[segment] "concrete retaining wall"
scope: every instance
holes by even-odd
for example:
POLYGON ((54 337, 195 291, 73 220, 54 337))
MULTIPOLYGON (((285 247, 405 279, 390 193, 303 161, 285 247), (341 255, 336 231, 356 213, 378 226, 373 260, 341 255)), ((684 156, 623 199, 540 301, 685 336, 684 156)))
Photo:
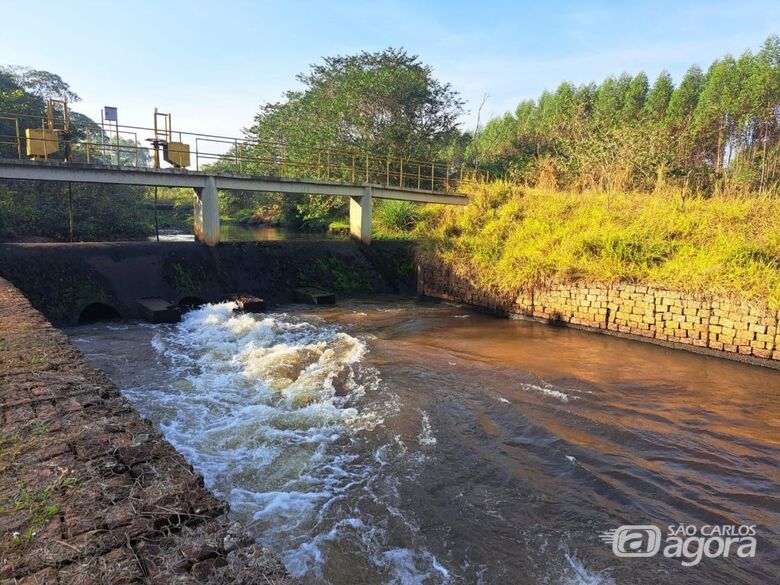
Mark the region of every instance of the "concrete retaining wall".
POLYGON ((325 288, 339 295, 353 295, 414 290, 413 242, 379 241, 368 247, 349 241, 313 241, 238 242, 209 247, 193 242, 136 242, 57 244, 0 244, 0 274, 20 289, 35 307, 57 324, 74 324, 85 307, 96 302, 112 306, 122 317, 137 318, 135 299, 142 297, 161 297, 177 303, 189 296, 207 302, 223 301, 230 293, 245 293, 260 296, 272 304, 293 301, 293 288, 308 286, 325 288))
POLYGON ((622 283, 609 285, 594 283, 559 284, 520 291, 510 294, 477 286, 471 279, 456 275, 447 265, 428 260, 418 264, 418 293, 425 296, 463 303, 495 313, 528 317, 609 333, 780 368, 780 345, 779 312, 764 305, 705 295, 697 295, 633 284, 622 283))

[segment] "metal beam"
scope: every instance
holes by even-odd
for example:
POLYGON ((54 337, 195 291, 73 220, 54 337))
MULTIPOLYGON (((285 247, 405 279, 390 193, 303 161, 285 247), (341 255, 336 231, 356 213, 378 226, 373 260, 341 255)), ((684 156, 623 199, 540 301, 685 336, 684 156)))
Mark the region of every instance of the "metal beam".
POLYGON ((102 167, 74 164, 63 164, 40 162, 33 163, 10 160, 0 160, 0 179, 57 181, 148 186, 204 188, 206 175, 202 173, 191 173, 180 171, 107 167, 102 167))
POLYGON ((372 194, 373 198, 400 200, 414 202, 453 205, 467 205, 468 199, 465 195, 452 193, 434 192, 410 189, 401 189, 389 187, 372 186, 372 194))
POLYGON ((245 177, 215 174, 218 189, 269 192, 278 192, 292 194, 332 195, 349 196, 363 196, 364 185, 354 185, 305 179, 266 177, 245 177))

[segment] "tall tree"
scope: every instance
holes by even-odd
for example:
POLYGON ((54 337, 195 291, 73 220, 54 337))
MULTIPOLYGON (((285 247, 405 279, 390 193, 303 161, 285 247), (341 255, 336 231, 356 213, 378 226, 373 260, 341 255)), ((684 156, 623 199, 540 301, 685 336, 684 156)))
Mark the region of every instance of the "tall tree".
POLYGON ((449 84, 440 82, 434 77, 432 68, 402 49, 390 48, 380 52, 325 58, 323 64, 313 65, 310 71, 299 75, 298 79, 304 86, 303 90, 286 92, 284 102, 266 104, 261 109, 250 132, 254 137, 293 145, 346 148, 353 148, 380 154, 392 153, 396 156, 427 158, 436 157, 457 135, 458 118, 462 113, 463 102, 449 84))

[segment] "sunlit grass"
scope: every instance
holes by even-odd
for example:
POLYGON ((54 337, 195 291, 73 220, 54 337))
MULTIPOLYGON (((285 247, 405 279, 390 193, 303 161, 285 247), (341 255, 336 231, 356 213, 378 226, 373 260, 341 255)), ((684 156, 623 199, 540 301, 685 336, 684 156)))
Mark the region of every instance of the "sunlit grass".
POLYGON ((428 221, 423 231, 428 238, 425 248, 482 284, 508 291, 555 281, 636 282, 683 291, 737 296, 780 305, 780 201, 767 197, 715 198, 683 198, 679 192, 655 193, 564 193, 522 187, 504 182, 470 186, 471 202, 467 207, 442 209, 436 221, 428 221))

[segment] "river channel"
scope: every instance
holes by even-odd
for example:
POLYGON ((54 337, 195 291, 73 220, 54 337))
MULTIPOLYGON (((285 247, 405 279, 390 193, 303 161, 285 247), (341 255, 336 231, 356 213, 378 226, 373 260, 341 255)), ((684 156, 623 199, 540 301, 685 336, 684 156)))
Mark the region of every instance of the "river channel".
POLYGON ((230 503, 231 511, 306 584, 526 584, 775 583, 780 570, 780 372, 631 341, 530 322, 495 318, 450 305, 384 297, 319 308, 292 305, 264 315, 234 314, 231 303, 208 305, 186 314, 181 324, 101 323, 68 329, 71 338, 204 477, 208 488, 230 503), (668 526, 754 525, 757 542, 754 558, 704 556, 693 567, 659 554, 636 558, 619 558, 599 534, 626 524, 658 526, 666 538, 668 526))

